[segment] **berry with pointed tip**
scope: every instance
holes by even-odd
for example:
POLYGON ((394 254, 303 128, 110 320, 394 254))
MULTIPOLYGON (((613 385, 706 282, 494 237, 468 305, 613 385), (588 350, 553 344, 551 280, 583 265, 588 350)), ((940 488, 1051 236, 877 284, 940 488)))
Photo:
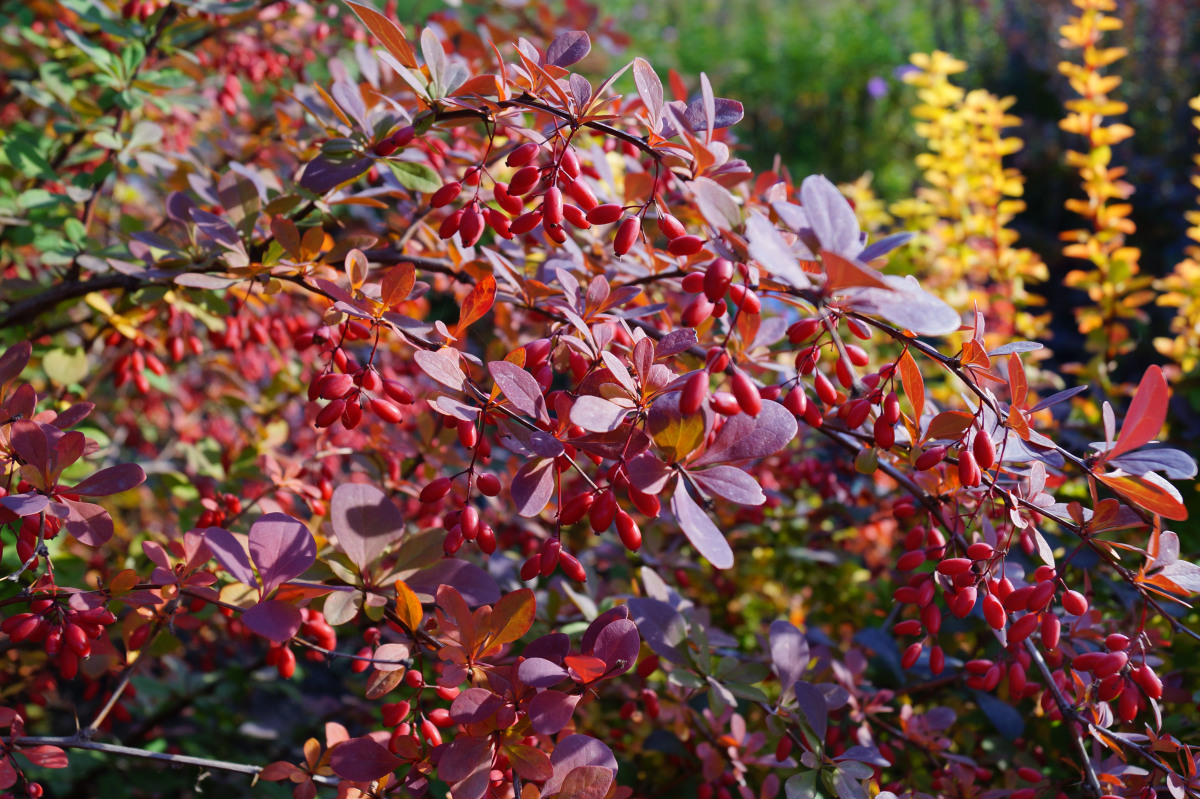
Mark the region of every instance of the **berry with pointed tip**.
POLYGON ((642 220, 637 216, 626 218, 620 225, 614 238, 614 253, 618 258, 628 253, 640 234, 642 220))
POLYGON ((439 188, 432 196, 430 202, 431 206, 437 208, 443 207, 454 201, 460 195, 462 188, 462 183, 455 181, 446 184, 439 188))
POLYGON ((624 208, 617 204, 603 204, 595 207, 588 211, 586 217, 589 222, 596 225, 604 225, 614 223, 621 219, 624 214, 624 208))
POLYGON ((507 157, 505 162, 508 167, 522 167, 531 162, 537 155, 540 149, 540 145, 533 142, 527 142, 514 149, 507 157))
POLYGON ((709 390, 709 374, 702 370, 693 374, 687 381, 681 394, 679 407, 682 414, 689 416, 698 412, 707 398, 709 390))
POLYGON ((748 415, 753 417, 758 415, 762 408, 762 399, 758 389, 748 375, 741 371, 736 371, 732 377, 732 392, 741 410, 748 415))
POLYGON ((640 549, 642 542, 642 535, 639 527, 634 519, 625 510, 618 510, 615 521, 619 538, 624 546, 631 551, 636 551, 640 549))

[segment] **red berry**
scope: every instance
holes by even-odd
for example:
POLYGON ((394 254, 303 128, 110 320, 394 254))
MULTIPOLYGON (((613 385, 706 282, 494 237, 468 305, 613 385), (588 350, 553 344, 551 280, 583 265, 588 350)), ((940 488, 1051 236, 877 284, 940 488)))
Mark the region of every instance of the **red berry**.
POLYGON ((629 252, 641 231, 641 219, 637 217, 628 217, 620 225, 614 239, 614 253, 619 257, 623 256, 629 252))
POLYGON ((624 208, 617 204, 605 204, 599 205, 588 211, 586 217, 589 222, 596 225, 612 224, 620 219, 624 213, 624 208))
POLYGON ((762 400, 758 389, 744 372, 738 371, 733 374, 732 381, 732 392, 743 412, 750 416, 757 416, 762 408, 762 400))
POLYGON ((435 208, 447 205, 455 200, 461 192, 463 185, 456 181, 443 185, 431 196, 430 205, 435 208))
POLYGON ((708 395, 709 389, 709 374, 702 370, 694 373, 687 381, 681 394, 679 406, 680 412, 686 416, 692 415, 699 411, 708 395))

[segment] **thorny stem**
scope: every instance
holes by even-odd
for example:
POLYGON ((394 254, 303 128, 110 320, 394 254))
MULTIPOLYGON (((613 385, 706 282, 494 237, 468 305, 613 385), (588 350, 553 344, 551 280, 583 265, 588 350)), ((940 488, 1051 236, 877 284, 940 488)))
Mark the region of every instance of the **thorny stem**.
MULTIPOLYGON (((146 759, 178 765, 187 765, 257 776, 264 767, 185 755, 151 751, 119 745, 92 741, 80 734, 74 736, 62 737, 49 737, 41 736, 21 737, 16 740, 16 746, 38 746, 47 745, 70 749, 90 750, 110 754, 146 759)), ((325 785, 336 786, 341 781, 327 777, 313 776, 313 780, 325 785)), ((14 742, 11 738, 6 737, 0 740, 7 746, 12 746, 14 742)))

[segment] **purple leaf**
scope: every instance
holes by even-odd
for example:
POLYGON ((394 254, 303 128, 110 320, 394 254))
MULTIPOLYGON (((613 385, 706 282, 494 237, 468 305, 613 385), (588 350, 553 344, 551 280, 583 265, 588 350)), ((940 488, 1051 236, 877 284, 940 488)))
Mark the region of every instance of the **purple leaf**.
POLYGON ((89 415, 96 405, 90 402, 81 402, 73 405, 57 415, 52 424, 60 430, 66 430, 82 421, 89 415))
POLYGON ((1155 449, 1143 449, 1136 452, 1128 453, 1108 462, 1113 465, 1130 474, 1142 476, 1151 471, 1162 471, 1168 479, 1183 480, 1194 478, 1197 473, 1197 462, 1188 454, 1172 448, 1157 448, 1155 449))
POLYGON ((474 736, 461 735, 448 745, 441 757, 438 767, 438 777, 451 784, 451 796, 455 799, 481 799, 487 792, 492 764, 491 746, 486 738, 474 736))
POLYGON ((548 422, 549 418, 541 388, 533 376, 516 364, 506 361, 493 361, 488 363, 488 369, 496 385, 516 410, 541 422, 548 422))
POLYGON ((550 689, 536 695, 528 702, 528 717, 535 732, 542 735, 553 735, 565 728, 570 721, 575 708, 581 697, 577 695, 569 695, 550 689))
POLYGON ((463 724, 481 723, 489 718, 501 707, 505 704, 503 698, 484 688, 473 687, 461 692, 453 701, 449 712, 454 721, 463 724))
POLYGON ((299 609, 290 603, 279 600, 266 600, 258 603, 245 611, 240 618, 248 629, 276 643, 282 643, 291 639, 301 629, 302 617, 299 609))
POLYGON ((724 463, 762 457, 775 453, 792 441, 798 429, 795 419, 780 403, 765 400, 757 417, 740 414, 728 418, 713 443, 692 465, 696 467, 716 463, 724 463))
POLYGON ((561 665, 565 657, 570 651, 570 638, 566 634, 555 632, 539 637, 526 646, 523 654, 528 659, 538 658, 547 660, 557 665, 561 665))
POLYGON ((22 494, 17 494, 0 497, 0 505, 14 513, 19 517, 25 517, 40 513, 49 505, 49 498, 40 494, 30 492, 22 494))
POLYGON ((616 430, 621 426, 630 410, 597 396, 585 395, 578 398, 571 410, 570 417, 572 422, 588 431, 601 433, 610 432, 616 430))
POLYGON ((106 496, 123 492, 131 489, 145 482, 147 476, 140 465, 127 463, 113 466, 95 473, 71 489, 70 493, 86 496, 106 496))
MULTIPOLYGON (((1039 343, 1027 341, 1013 341, 989 350, 987 354, 991 357, 997 357, 1014 353, 1021 353, 1034 351, 1042 349, 1043 345, 1039 343)), ((1085 388, 1068 389, 1073 393, 1077 393, 1082 390, 1086 390, 1086 387, 1085 388)))
POLYGON ((28 341, 24 341, 7 348, 0 357, 0 399, 3 395, 3 389, 20 375, 30 360, 33 345, 28 341))
POLYGON ((547 505, 553 494, 555 483, 554 461, 549 459, 538 459, 524 464, 515 474, 511 484, 511 491, 518 515, 525 517, 537 516, 547 505))
POLYGON ((765 270, 797 288, 806 288, 811 286, 811 281, 799 265, 797 257, 772 223, 758 212, 751 212, 748 217, 746 227, 750 256, 762 266, 765 270))
POLYGON ((803 181, 800 192, 800 198, 811 227, 822 247, 846 258, 855 258, 862 250, 859 226, 854 210, 834 184, 822 175, 813 175, 803 181))
POLYGON ((377 780, 389 774, 404 763, 385 747, 368 736, 344 741, 334 746, 330 751, 330 767, 336 775, 352 782, 367 783, 377 780))
POLYGON ((436 596, 439 586, 448 585, 457 590, 468 604, 474 606, 494 603, 500 599, 499 588, 494 578, 480 567, 463 560, 453 559, 442 559, 406 578, 406 582, 414 592, 428 596, 430 601, 436 596))
POLYGON ((599 766, 580 766, 569 772, 563 781, 559 795, 573 799, 604 799, 608 794, 614 780, 613 774, 609 769, 599 766))
POLYGON ((547 48, 545 63, 553 66, 566 67, 583 59, 590 51, 591 44, 588 34, 582 31, 569 31, 561 34, 555 38, 547 48))
MULTIPOLYGON (((49 470, 50 446, 43 428, 40 424, 27 419, 19 419, 11 424, 8 435, 10 446, 23 462, 44 473, 49 470)), ((8 412, 13 413, 11 407, 8 412)))
POLYGON ((803 633, 788 621, 776 620, 770 626, 769 639, 771 658, 777 675, 786 695, 800 679, 807 668, 810 655, 807 641, 803 633))
POLYGON ((223 528, 211 527, 204 530, 204 541, 222 567, 239 582, 251 586, 257 586, 258 582, 249 559, 243 546, 233 534, 223 528))
POLYGON ((586 655, 592 655, 598 636, 607 626, 619 620, 628 619, 630 615, 630 609, 626 604, 620 604, 598 615, 585 630, 581 639, 581 652, 586 655))
POLYGON ((267 596, 281 584, 300 575, 314 564, 316 553, 316 546, 312 534, 301 521, 282 513, 270 513, 262 516, 252 525, 248 535, 250 555, 258 569, 262 584, 262 596, 267 596))
POLYGON ((615 775, 617 768, 617 761, 609 747, 598 740, 582 734, 573 734, 560 740, 551 756, 551 763, 554 768, 554 776, 543 785, 541 797, 548 797, 560 792, 563 783, 569 773, 577 768, 588 766, 598 766, 609 770, 615 775))
POLYGON ((701 471, 689 472, 690 477, 707 493, 716 495, 733 502, 744 505, 756 506, 764 504, 766 499, 761 487, 753 477, 741 469, 726 465, 720 465, 701 471))
POLYGON ((657 128, 657 124, 661 116, 664 103, 664 93, 662 84, 650 63, 641 57, 634 59, 633 65, 634 79, 640 97, 648 110, 652 129, 657 128))
POLYGON ((800 709, 805 719, 816 736, 818 742, 825 742, 828 718, 828 706, 824 695, 816 686, 804 681, 797 681, 793 688, 800 709))
POLYGON ((518 665, 518 678, 523 684, 535 688, 549 688, 563 681, 568 676, 565 669, 549 660, 538 657, 528 657, 518 665))
POLYGON ((629 478, 632 485, 644 493, 657 494, 664 490, 668 482, 675 474, 666 464, 648 452, 645 452, 629 461, 628 466, 629 478))
POLYGON ((883 256, 889 252, 905 244, 916 236, 914 232, 902 232, 887 236, 867 246, 859 255, 859 260, 867 262, 883 256))
POLYGON ((652 650, 661 657, 673 663, 682 664, 686 662, 679 647, 687 638, 687 625, 682 615, 669 604, 660 600, 643 597, 629 598, 628 603, 632 617, 641 635, 652 650))
POLYGON ((363 570, 376 561, 390 543, 401 537, 404 532, 404 521, 401 512, 381 490, 372 485, 364 483, 347 483, 339 486, 333 493, 330 506, 331 522, 340 546, 354 564, 363 570))
POLYGON ((686 351, 697 343, 697 337, 694 328, 681 328, 667 333, 655 346, 654 360, 664 359, 686 351))
POLYGON ((457 356, 447 353, 444 349, 434 352, 423 350, 417 350, 412 357, 419 367, 429 376, 440 383, 456 390, 462 390, 465 381, 465 377, 459 365, 457 356))
POLYGON ((708 560, 715 568, 722 569, 731 567, 734 562, 732 550, 727 540, 704 511, 692 500, 684 481, 680 480, 672 496, 671 505, 672 512, 686 535, 701 556, 708 560))
POLYGON ((334 162, 321 155, 306 165, 300 181, 301 187, 316 194, 324 194, 346 183, 356 180, 371 169, 373 161, 367 157, 350 161, 334 162))
POLYGON ((1081 385, 1054 394, 1041 400, 1030 409, 1030 413, 1034 413, 1056 405, 1078 394, 1088 390, 1089 386, 1081 385))
POLYGON ((106 510, 99 505, 62 498, 70 512, 65 525, 67 532, 83 544, 94 547, 102 545, 112 537, 114 530, 113 522, 106 510))
POLYGON ((838 292, 848 299, 848 305, 863 313, 882 317, 901 327, 912 331, 920 335, 939 336, 955 332, 961 324, 959 314, 942 300, 923 290, 913 278, 904 278, 894 275, 884 275, 883 280, 889 288, 867 287, 849 287, 838 292))
POLYGON ((604 627, 597 638, 592 655, 604 661, 608 668, 606 677, 615 677, 628 671, 636 662, 641 642, 635 623, 627 619, 621 619, 613 622, 604 627))

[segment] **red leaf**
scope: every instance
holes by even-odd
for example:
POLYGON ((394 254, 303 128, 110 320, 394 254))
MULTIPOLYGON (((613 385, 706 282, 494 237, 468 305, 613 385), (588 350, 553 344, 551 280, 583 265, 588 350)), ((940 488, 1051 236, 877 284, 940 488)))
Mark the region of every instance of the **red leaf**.
POLYGON ((1123 422, 1116 444, 1105 456, 1106 460, 1113 459, 1124 453, 1146 444, 1157 436, 1165 423, 1169 390, 1161 369, 1157 366, 1151 366, 1142 379, 1123 422))
POLYGON ((29 747, 23 747, 19 751, 34 764, 42 767, 55 769, 66 768, 68 764, 68 759, 64 750, 58 747, 49 745, 40 745, 29 747))
POLYGON ((330 751, 330 767, 338 776, 353 782, 368 783, 388 775, 404 762, 391 754, 386 748, 370 738, 361 737, 348 740, 336 745, 330 751))
POLYGON ((1143 476, 1105 474, 1097 475, 1100 480, 1135 504, 1149 511, 1174 520, 1186 520, 1189 514, 1178 491, 1157 474, 1150 472, 1143 476))
POLYGON ((302 771, 298 767, 291 763, 283 761, 279 761, 268 764, 259 773, 259 778, 266 781, 280 781, 289 779, 294 773, 302 771))
POLYGON ((576 681, 588 684, 601 678, 607 670, 608 664, 598 656, 584 655, 569 655, 564 658, 565 665, 574 672, 573 677, 576 681))
POLYGON ((415 55, 402 30, 387 17, 376 10, 367 6, 347 0, 348 4, 376 38, 380 40, 391 54, 404 66, 416 69, 418 65, 415 55))
POLYGON ((141 466, 127 463, 110 467, 97 472, 81 482, 71 489, 70 493, 86 496, 105 496, 120 493, 131 489, 145 482, 147 476, 141 466))
POLYGON ((452 784, 451 793, 454 799, 481 799, 487 792, 493 758, 490 743, 484 738, 462 735, 455 739, 446 749, 439 762, 438 769, 439 777, 452 784))

